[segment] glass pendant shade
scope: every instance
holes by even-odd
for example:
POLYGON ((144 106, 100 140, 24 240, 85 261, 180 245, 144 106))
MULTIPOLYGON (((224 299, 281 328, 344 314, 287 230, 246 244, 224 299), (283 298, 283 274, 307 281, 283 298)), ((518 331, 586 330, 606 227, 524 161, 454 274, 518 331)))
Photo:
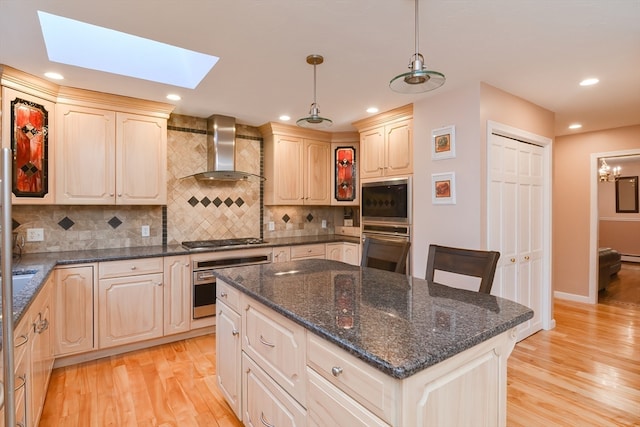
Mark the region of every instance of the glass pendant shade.
POLYGON ((403 93, 418 93, 430 91, 438 88, 444 84, 446 80, 445 75, 439 72, 425 69, 423 56, 419 53, 418 42, 419 38, 418 11, 418 0, 415 0, 415 53, 412 57, 408 67, 411 71, 399 75, 390 80, 389 86, 393 91, 403 93))
POLYGON ((315 55, 308 55, 306 59, 307 63, 314 66, 314 98, 309 112, 309 116, 297 120, 296 124, 301 127, 317 129, 324 129, 330 127, 334 123, 330 119, 320 116, 319 106, 316 102, 316 65, 323 63, 323 57, 320 55, 313 54, 315 55))

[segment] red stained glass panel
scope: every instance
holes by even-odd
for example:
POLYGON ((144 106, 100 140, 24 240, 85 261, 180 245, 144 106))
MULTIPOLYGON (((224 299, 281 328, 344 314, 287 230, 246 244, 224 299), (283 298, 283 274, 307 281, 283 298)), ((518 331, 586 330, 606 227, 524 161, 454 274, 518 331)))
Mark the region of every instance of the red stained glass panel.
POLYGON ((335 181, 336 184, 335 193, 336 200, 341 201, 351 201, 355 200, 356 194, 355 184, 356 180, 356 172, 355 149, 352 147, 337 147, 335 155, 336 160, 335 181))
POLYGON ((48 170, 47 160, 48 130, 48 113, 43 106, 17 97, 11 104, 12 140, 12 148, 14 157, 13 168, 13 193, 18 197, 44 197, 48 192, 47 174, 48 170))

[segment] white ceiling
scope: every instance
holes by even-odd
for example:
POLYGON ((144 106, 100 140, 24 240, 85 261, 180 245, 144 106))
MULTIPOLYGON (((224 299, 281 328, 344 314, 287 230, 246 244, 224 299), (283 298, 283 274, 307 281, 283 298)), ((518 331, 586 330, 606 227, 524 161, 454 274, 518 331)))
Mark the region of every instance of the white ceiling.
POLYGON ((219 114, 235 116, 240 123, 258 126, 288 113, 294 120, 307 115, 313 96, 313 67, 305 62, 307 54, 323 54, 325 62, 317 67, 317 99, 322 116, 332 118, 334 131, 353 130, 350 123, 367 116, 366 107, 375 106, 383 111, 482 81, 556 112, 556 135, 574 133, 566 128, 573 121, 584 124, 580 132, 640 124, 640 0, 420 0, 420 50, 429 69, 440 71, 448 77, 445 85, 436 91, 415 95, 396 94, 387 87, 390 79, 406 70, 414 48, 414 1, 408 0, 106 0, 102 2, 81 0, 0 0, 0 63, 40 76, 47 71, 57 71, 65 75, 64 85, 166 102, 166 93, 179 93, 183 99, 176 103, 175 113, 201 117, 219 114), (36 14, 39 10, 221 57, 217 65, 195 90, 191 90, 48 62, 36 14), (577 85, 581 79, 596 76, 601 84, 586 89, 577 85))

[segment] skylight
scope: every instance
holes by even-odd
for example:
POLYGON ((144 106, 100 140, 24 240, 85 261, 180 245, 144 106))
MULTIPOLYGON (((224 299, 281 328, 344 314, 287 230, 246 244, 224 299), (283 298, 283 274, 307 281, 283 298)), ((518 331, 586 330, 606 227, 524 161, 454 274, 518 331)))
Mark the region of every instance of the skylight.
POLYGON ((218 57, 197 52, 113 30, 40 11, 38 11, 39 18, 49 60, 55 62, 142 79, 191 89, 195 88, 219 60, 218 57))

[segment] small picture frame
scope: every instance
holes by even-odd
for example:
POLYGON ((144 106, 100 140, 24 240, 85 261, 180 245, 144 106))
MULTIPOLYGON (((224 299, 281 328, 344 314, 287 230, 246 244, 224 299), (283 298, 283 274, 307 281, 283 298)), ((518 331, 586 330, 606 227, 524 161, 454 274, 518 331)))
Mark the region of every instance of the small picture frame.
POLYGON ((448 126, 432 130, 432 160, 438 160, 451 158, 455 158, 455 126, 448 126))
POLYGON ((455 177, 455 172, 448 172, 446 173, 442 173, 432 174, 432 204, 456 204, 455 177))

